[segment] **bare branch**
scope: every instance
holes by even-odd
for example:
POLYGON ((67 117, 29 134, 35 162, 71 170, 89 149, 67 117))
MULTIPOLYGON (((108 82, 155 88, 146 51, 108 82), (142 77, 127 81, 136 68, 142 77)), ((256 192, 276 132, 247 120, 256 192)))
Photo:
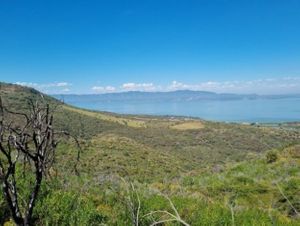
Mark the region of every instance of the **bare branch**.
POLYGON ((151 225, 152 226, 158 225, 169 222, 176 222, 180 223, 185 226, 191 226, 181 218, 175 206, 171 200, 170 198, 163 194, 160 194, 164 197, 169 201, 171 207, 174 212, 174 214, 164 210, 153 211, 143 216, 143 217, 147 217, 151 216, 152 217, 156 215, 161 215, 161 218, 159 218, 163 220, 154 221, 151 225), (164 216, 168 216, 171 218, 162 219, 162 217, 166 217, 164 216))
MULTIPOLYGON (((2 100, 0 96, 0 155, 4 156, 0 160, 0 177, 2 184, 2 189, 11 212, 13 219, 17 225, 27 226, 32 224, 32 216, 35 205, 41 186, 43 179, 48 173, 53 164, 56 152, 56 148, 59 141, 54 138, 58 133, 54 131, 53 124, 53 117, 50 112, 49 104, 40 105, 38 101, 29 100, 29 113, 27 114, 11 111, 3 107, 2 100), (18 190, 16 172, 16 167, 20 164, 23 168, 23 177, 25 177, 26 169, 26 164, 29 164, 31 169, 33 170, 34 180, 27 203, 22 197, 22 208, 20 208, 18 200, 20 196, 18 190), (4 112, 13 116, 16 117, 20 116, 25 117, 26 120, 23 126, 14 127, 11 122, 5 125, 4 120, 4 112), (18 160, 22 158, 23 162, 22 163, 18 160)), ((79 163, 80 153, 80 146, 78 140, 67 132, 63 132, 63 135, 71 137, 74 139, 79 149, 77 156, 77 161, 79 163)), ((76 163, 74 168, 78 174, 76 163)))
POLYGON ((125 185, 127 192, 127 204, 129 208, 132 220, 132 224, 135 226, 139 226, 139 222, 140 220, 139 218, 141 206, 141 202, 138 194, 133 183, 132 182, 128 183, 123 177, 120 177, 120 178, 125 185))
POLYGON ((288 198, 284 193, 278 184, 277 182, 276 185, 278 189, 281 194, 287 201, 290 206, 297 215, 300 216, 299 212, 297 210, 288 198))

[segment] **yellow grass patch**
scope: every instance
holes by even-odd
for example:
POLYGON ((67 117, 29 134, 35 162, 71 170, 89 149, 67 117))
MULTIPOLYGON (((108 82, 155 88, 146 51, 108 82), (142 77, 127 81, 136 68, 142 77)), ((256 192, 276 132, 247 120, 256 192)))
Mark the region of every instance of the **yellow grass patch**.
POLYGON ((71 107, 69 106, 62 106, 67 110, 68 110, 82 114, 87 116, 94 117, 98 119, 112 122, 117 123, 131 127, 138 128, 145 128, 146 126, 145 122, 143 121, 126 118, 119 117, 108 114, 103 113, 99 112, 94 112, 80 109, 71 107))
POLYGON ((204 127, 203 123, 199 121, 187 121, 189 122, 185 122, 178 124, 174 125, 170 127, 171 129, 182 130, 194 130, 203 129, 204 127))

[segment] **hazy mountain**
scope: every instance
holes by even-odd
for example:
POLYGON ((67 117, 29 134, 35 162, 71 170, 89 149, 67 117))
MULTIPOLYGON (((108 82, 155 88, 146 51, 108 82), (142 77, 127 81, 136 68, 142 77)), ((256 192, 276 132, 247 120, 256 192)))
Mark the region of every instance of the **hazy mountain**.
POLYGON ((258 98, 258 95, 253 94, 249 95, 230 94, 228 93, 220 94, 212 92, 200 91, 180 90, 182 91, 162 92, 146 92, 134 91, 117 93, 97 94, 93 94, 79 95, 71 94, 65 95, 66 94, 57 95, 52 96, 70 103, 74 102, 87 100, 90 102, 96 101, 95 102, 103 101, 107 102, 114 101, 174 101, 181 101, 204 100, 229 100, 246 99, 244 98, 251 99, 258 98))
POLYGON ((280 95, 268 95, 246 94, 218 93, 203 91, 179 90, 181 91, 163 92, 145 92, 135 91, 115 93, 99 94, 87 94, 83 95, 69 94, 64 94, 52 95, 61 100, 63 100, 69 103, 88 100, 90 102, 100 102, 123 101, 152 101, 156 102, 163 101, 183 101, 206 100, 229 100, 252 99, 256 99, 260 98, 269 99, 300 97, 300 94, 280 95))

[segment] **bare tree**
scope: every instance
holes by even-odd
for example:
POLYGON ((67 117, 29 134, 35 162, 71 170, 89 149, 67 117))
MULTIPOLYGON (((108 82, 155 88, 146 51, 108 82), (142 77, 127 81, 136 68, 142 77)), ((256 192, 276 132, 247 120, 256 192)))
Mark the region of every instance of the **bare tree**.
MULTIPOLYGON (((11 212, 12 218, 17 225, 27 226, 33 224, 33 212, 41 186, 44 177, 46 176, 54 161, 56 149, 58 142, 56 138, 57 133, 54 131, 53 124, 53 117, 49 110, 49 104, 42 104, 38 102, 30 101, 29 108, 29 112, 25 114, 10 111, 3 106, 2 101, 0 96, 0 180, 2 184, 3 193, 6 201, 11 212), (30 189, 30 195, 24 201, 22 198, 22 205, 20 205, 20 194, 18 191, 17 183, 16 168, 23 165, 23 173, 26 174, 32 172, 34 180, 30 189), (23 117, 23 126, 17 126, 10 122, 6 122, 5 119, 9 115, 23 117)), ((67 135, 65 132, 59 132, 67 135)))

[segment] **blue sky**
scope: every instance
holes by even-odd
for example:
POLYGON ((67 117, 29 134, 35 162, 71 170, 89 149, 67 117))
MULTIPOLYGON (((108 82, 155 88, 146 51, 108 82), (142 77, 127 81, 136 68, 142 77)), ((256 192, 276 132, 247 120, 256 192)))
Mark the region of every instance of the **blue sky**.
POLYGON ((300 93, 300 1, 296 0, 142 0, 135 1, 113 0, 81 1, 77 0, 25 1, 24 0, 0 1, 0 80, 3 81, 31 86, 48 93, 92 93, 115 92, 133 90, 156 91, 166 91, 180 89, 207 90, 220 92, 255 93, 300 93))

